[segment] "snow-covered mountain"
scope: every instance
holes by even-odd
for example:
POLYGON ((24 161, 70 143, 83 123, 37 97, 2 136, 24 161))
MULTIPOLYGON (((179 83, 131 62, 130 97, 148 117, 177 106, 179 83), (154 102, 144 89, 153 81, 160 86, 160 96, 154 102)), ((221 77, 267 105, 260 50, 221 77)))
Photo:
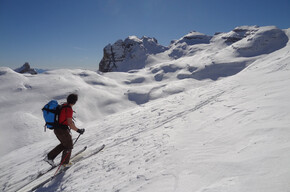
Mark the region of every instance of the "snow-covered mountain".
MULTIPOLYGON (((126 68, 130 72, 118 72, 104 73, 78 69, 73 70, 63 69, 47 71, 36 75, 18 73, 7 67, 0 67, 0 144, 1 148, 0 181, 1 191, 16 191, 37 176, 38 172, 50 167, 42 160, 48 151, 59 143, 51 130, 43 131, 44 122, 42 118, 41 109, 49 100, 56 99, 62 102, 69 93, 79 93, 79 102, 74 106, 78 127, 87 129, 85 134, 81 136, 72 152, 88 145, 88 151, 106 143, 105 149, 99 154, 76 164, 66 172, 35 191, 120 191, 213 192, 219 191, 226 192, 258 192, 289 191, 290 171, 289 167, 290 133, 290 92, 288 88, 290 81, 290 29, 283 30, 273 27, 241 26, 228 33, 218 33, 212 37, 197 32, 193 32, 171 43, 169 47, 160 47, 156 52, 144 51, 143 57, 135 57, 143 59, 143 67, 126 68)), ((143 39, 140 44, 131 46, 140 50, 143 46, 143 39)), ((74 132, 72 137, 76 138, 78 134, 74 132)), ((131 61, 126 57, 126 62, 131 61)))
MULTIPOLYGON (((241 26, 227 33, 216 33, 213 37, 195 31, 191 32, 178 40, 172 41, 169 47, 164 47, 158 44, 156 39, 152 38, 144 37, 140 39, 134 36, 128 38, 123 41, 119 40, 112 45, 110 44, 104 48, 104 55, 99 65, 100 71, 105 72, 115 71, 124 72, 137 69, 141 69, 152 65, 152 58, 158 58, 158 63, 160 63, 160 58, 164 58, 167 62, 183 57, 193 56, 193 55, 204 60, 214 60, 211 63, 207 61, 201 66, 216 64, 216 59, 225 59, 224 55, 231 59, 234 57, 245 57, 250 58, 261 55, 270 53, 285 46, 288 41, 288 38, 282 30, 277 28, 274 26, 261 27, 255 26, 241 26)), ((245 59, 243 59, 243 66, 245 63, 245 59)), ((193 64, 197 66, 201 64, 193 64)), ((228 64, 230 61, 226 61, 228 64)))

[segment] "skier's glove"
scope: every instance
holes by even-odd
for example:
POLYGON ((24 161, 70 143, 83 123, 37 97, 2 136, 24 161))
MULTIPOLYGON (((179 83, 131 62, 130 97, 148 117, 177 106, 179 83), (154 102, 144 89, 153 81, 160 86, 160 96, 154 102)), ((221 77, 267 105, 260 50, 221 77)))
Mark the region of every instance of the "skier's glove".
POLYGON ((85 129, 78 129, 77 132, 81 134, 83 134, 85 131, 85 129))

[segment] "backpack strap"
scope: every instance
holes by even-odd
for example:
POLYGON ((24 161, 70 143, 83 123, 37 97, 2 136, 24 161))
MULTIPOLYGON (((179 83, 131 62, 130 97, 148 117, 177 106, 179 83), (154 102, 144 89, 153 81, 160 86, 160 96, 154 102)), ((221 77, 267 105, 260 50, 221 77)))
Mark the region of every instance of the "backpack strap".
POLYGON ((41 109, 46 111, 48 112, 55 113, 56 113, 56 110, 50 109, 44 107, 44 108, 41 109))

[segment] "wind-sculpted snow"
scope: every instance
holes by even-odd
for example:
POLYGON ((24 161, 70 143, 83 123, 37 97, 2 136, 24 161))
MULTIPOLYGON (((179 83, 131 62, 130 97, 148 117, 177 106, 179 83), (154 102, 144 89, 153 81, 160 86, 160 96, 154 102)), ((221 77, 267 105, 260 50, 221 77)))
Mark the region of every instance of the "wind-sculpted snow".
POLYGON ((286 45, 288 41, 288 37, 287 36, 282 30, 275 27, 266 27, 264 28, 259 28, 255 33, 250 35, 234 44, 232 46, 237 52, 239 56, 244 57, 250 57, 257 56, 263 54, 267 54, 273 52, 282 48, 286 45))
POLYGON ((209 44, 212 37, 195 31, 193 31, 191 32, 180 39, 175 41, 172 41, 170 46, 181 44, 185 44, 184 43, 188 45, 203 44, 209 44))
POLYGON ((177 78, 180 79, 191 78, 199 80, 209 79, 216 80, 222 77, 226 77, 234 75, 238 73, 243 70, 246 66, 246 64, 245 62, 237 63, 239 62, 235 63, 224 63, 226 64, 220 63, 207 66, 206 66, 202 69, 194 71, 188 74, 189 73, 181 74, 183 73, 178 74, 177 78))
MULTIPOLYGON (((37 176, 39 172, 50 167, 42 159, 58 142, 51 130, 44 132, 41 108, 50 100, 56 98, 62 103, 69 93, 79 93, 79 100, 74 107, 77 127, 87 129, 74 147, 73 152, 77 151, 85 146, 90 150, 106 143, 106 148, 100 153, 74 165, 66 172, 35 191, 97 191, 108 192, 125 191, 144 192, 152 191, 180 192, 195 191, 199 192, 220 191, 254 192, 259 191, 268 192, 289 190, 290 171, 289 166, 290 152, 289 128, 290 122, 290 90, 288 89, 290 81, 290 44, 282 39, 276 38, 280 48, 269 53, 264 49, 265 53, 255 56, 242 56, 231 46, 251 44, 251 41, 244 42, 243 38, 248 38, 255 33, 264 33, 266 29, 242 27, 234 31, 242 37, 231 42, 221 38, 224 34, 216 34, 209 44, 191 45, 185 49, 184 56, 176 59, 170 58, 167 51, 150 57, 148 67, 126 73, 119 72, 105 73, 76 69, 50 70, 38 75, 20 74, 8 68, 0 67, 0 145, 1 149, 0 180, 1 191, 16 191, 37 176)), ((290 35, 290 29, 278 31, 278 34, 290 35)), ((73 138, 77 137, 78 133, 72 132, 73 138)), ((266 28, 276 31, 273 27, 266 28)), ((60 156, 55 161, 60 162, 60 156)))

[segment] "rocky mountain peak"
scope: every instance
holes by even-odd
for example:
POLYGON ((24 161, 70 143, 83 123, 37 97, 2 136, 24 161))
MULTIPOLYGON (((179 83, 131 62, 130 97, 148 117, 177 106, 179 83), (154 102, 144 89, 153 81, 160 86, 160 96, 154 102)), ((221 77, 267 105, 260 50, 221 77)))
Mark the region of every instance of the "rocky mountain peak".
POLYGON ((15 71, 19 73, 26 73, 33 74, 33 75, 37 74, 36 70, 30 67, 30 64, 28 62, 24 62, 26 63, 22 66, 14 70, 15 71))
POLYGON ((165 51, 167 48, 161 45, 159 45, 156 39, 144 36, 141 38, 134 36, 130 36, 124 40, 120 40, 116 41, 113 45, 109 43, 103 50, 104 55, 99 65, 99 70, 102 72, 114 72, 112 71, 126 72, 133 69, 139 69, 144 68, 146 59, 149 54, 156 54, 165 51))

